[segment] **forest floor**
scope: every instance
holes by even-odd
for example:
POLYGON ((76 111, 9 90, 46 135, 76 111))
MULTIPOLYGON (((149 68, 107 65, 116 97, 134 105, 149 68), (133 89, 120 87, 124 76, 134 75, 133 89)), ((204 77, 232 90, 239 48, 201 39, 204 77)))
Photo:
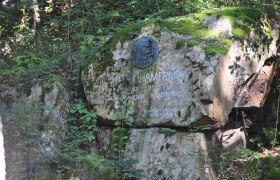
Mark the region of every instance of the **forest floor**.
POLYGON ((226 156, 226 158, 221 158, 222 160, 220 164, 220 168, 218 174, 217 180, 233 179, 252 180, 256 180, 260 179, 261 180, 265 179, 270 180, 280 180, 280 146, 278 146, 270 149, 266 149, 261 152, 254 152, 254 153, 247 151, 243 151, 242 155, 238 154, 230 155, 226 156))

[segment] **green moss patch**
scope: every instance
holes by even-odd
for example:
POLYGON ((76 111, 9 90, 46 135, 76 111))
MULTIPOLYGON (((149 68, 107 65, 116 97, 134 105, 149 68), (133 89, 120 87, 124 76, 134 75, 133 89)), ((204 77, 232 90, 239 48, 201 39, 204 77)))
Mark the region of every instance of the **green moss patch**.
MULTIPOLYGON (((240 39, 245 37, 249 34, 253 27, 254 28, 260 28, 260 23, 262 23, 267 20, 266 19, 266 14, 263 12, 257 9, 247 8, 236 7, 234 8, 227 8, 223 9, 220 11, 209 11, 204 13, 207 15, 216 14, 224 18, 229 20, 233 28, 232 33, 234 38, 236 39, 240 39)), ((265 28, 266 29, 271 29, 270 28, 267 22, 264 26, 265 28)), ((266 30, 262 29, 263 33, 266 30)))
POLYGON ((219 11, 209 11, 205 14, 217 14, 227 19, 231 20, 232 23, 239 21, 253 25, 257 25, 258 21, 264 16, 265 16, 265 13, 257 9, 250 8, 246 8, 236 7, 234 8, 226 8, 219 11))
POLYGON ((193 35, 197 37, 218 37, 219 35, 219 33, 215 32, 216 31, 204 27, 199 23, 187 17, 175 17, 177 18, 160 20, 161 24, 165 27, 171 31, 176 33, 181 34, 193 35))
POLYGON ((127 39, 128 40, 135 38, 139 33, 142 26, 138 24, 139 25, 134 25, 128 26, 124 28, 122 28, 116 32, 114 36, 110 39, 108 43, 105 44, 105 48, 106 46, 109 50, 114 51, 114 49, 116 46, 118 42, 124 43, 127 39))
MULTIPOLYGON (((257 9, 245 8, 239 8, 226 8, 219 11, 207 11, 195 14, 191 17, 178 17, 170 19, 161 20, 162 25, 170 30, 179 34, 186 34, 193 35, 199 37, 216 37, 220 35, 218 33, 210 29, 206 28, 201 25, 205 20, 205 16, 207 15, 209 16, 213 14, 217 14, 219 16, 229 20, 233 28, 233 34, 234 38, 244 38, 251 31, 252 27, 258 27, 258 24, 262 21, 266 21, 266 14, 261 11, 257 9)), ((268 24, 264 22, 266 25, 264 31, 269 33, 270 32, 268 24)))
POLYGON ((177 41, 176 44, 175 49, 179 49, 185 45, 185 42, 181 40, 177 41))
POLYGON ((231 46, 232 42, 233 44, 232 40, 228 39, 221 39, 215 42, 212 42, 209 44, 204 45, 203 48, 205 51, 206 55, 211 56, 209 55, 222 54, 226 54, 231 46))
MULTIPOLYGON (((112 58, 113 54, 112 53, 115 49, 118 42, 122 43, 127 40, 134 39, 139 33, 142 27, 146 25, 153 25, 158 22, 162 28, 155 30, 155 35, 159 35, 163 28, 178 34, 191 35, 196 39, 187 43, 188 47, 192 47, 196 46, 200 44, 205 44, 201 47, 203 47, 207 55, 224 54, 228 51, 234 39, 241 40, 245 38, 249 34, 253 28, 258 30, 256 32, 261 32, 266 36, 268 40, 271 39, 271 28, 267 22, 265 13, 257 9, 234 7, 236 8, 226 8, 221 10, 217 10, 205 11, 186 17, 187 16, 182 16, 166 19, 162 19, 158 21, 152 21, 143 23, 137 23, 118 30, 112 38, 108 42, 104 44, 103 48, 99 51, 100 55, 97 56, 95 55, 89 58, 83 67, 87 67, 90 63, 94 65, 94 70, 98 73, 99 72, 103 72, 107 66, 109 66, 113 64, 112 58), (233 36, 230 40, 222 37, 221 38, 219 33, 211 29, 206 28, 201 25, 205 21, 205 17, 213 14, 217 14, 220 18, 221 17, 225 18, 229 20, 232 26, 232 32, 233 36), (207 43, 207 38, 217 39, 212 43, 207 43)), ((180 49, 184 44, 181 42, 176 42, 176 49, 180 49)))
POLYGON ((195 40, 191 40, 193 41, 189 41, 187 44, 188 47, 193 47, 198 45, 202 42, 195 40))
POLYGON ((119 29, 109 41, 107 41, 101 49, 99 49, 98 54, 93 54, 89 57, 88 57, 87 61, 83 63, 82 68, 82 69, 86 74, 88 70, 89 69, 87 69, 90 64, 93 64, 93 69, 96 74, 97 75, 101 74, 106 68, 106 67, 110 66, 114 63, 112 59, 113 55, 113 52, 118 42, 122 43, 126 41, 127 40, 135 38, 139 33, 142 26, 139 24, 133 24, 135 25, 131 25, 124 28, 119 29))
POLYGON ((179 34, 192 35, 197 39, 190 42, 186 44, 190 47, 196 46, 200 44, 204 44, 203 47, 207 55, 224 54, 228 51, 232 44, 234 39, 238 40, 243 39, 251 32, 252 28, 256 29, 264 34, 268 38, 266 39, 271 39, 271 28, 267 22, 265 13, 257 9, 234 7, 236 8, 226 8, 218 11, 216 10, 206 11, 187 17, 182 16, 168 19, 160 20, 161 25, 171 31, 179 34), (220 34, 211 29, 206 28, 201 25, 205 21, 205 17, 213 14, 217 14, 219 18, 222 17, 229 20, 232 26, 232 31, 233 37, 230 39, 220 37, 219 38, 220 34), (207 38, 217 39, 209 43, 204 41, 208 41, 207 38), (260 23, 262 26, 261 28, 260 23))

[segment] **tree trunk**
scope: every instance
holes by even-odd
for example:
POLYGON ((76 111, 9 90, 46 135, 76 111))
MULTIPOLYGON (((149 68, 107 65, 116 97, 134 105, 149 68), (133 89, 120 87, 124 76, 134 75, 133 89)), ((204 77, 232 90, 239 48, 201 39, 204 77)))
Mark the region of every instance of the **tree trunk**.
POLYGON ((34 40, 35 52, 39 52, 42 48, 41 39, 41 20, 40 13, 39 4, 38 4, 40 0, 33 0, 34 16, 33 15, 34 23, 34 27, 35 35, 34 40))

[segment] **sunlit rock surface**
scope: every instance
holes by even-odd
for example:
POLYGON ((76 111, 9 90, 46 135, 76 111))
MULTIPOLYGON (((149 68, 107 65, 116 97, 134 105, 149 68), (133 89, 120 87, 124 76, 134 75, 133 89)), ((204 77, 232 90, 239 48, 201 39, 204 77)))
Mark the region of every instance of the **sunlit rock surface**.
MULTIPOLYGON (((128 144, 125 151, 123 158, 128 159, 134 162, 133 167, 134 170, 142 170, 142 179, 160 180, 167 179, 191 179, 216 180, 215 175, 211 161, 210 154, 211 150, 209 146, 210 141, 206 139, 205 135, 202 133, 194 133, 178 132, 174 130, 166 128, 149 128, 147 129, 132 129, 127 140, 128 144)), ((97 139, 98 143, 94 144, 92 151, 106 157, 110 157, 110 154, 114 154, 114 143, 119 141, 114 141, 115 131, 107 128, 102 128, 97 134, 97 139)))
POLYGON ((152 179, 156 180, 161 179, 211 179, 215 180, 215 178, 208 154, 207 143, 204 134, 198 133, 186 133, 164 134, 165 129, 152 128, 152 129, 133 130, 130 136, 131 140, 130 145, 131 150, 128 156, 136 159, 140 162, 135 166, 139 169, 143 169, 145 177, 141 179, 152 179))
POLYGON ((205 20, 202 25, 207 28, 215 30, 215 31, 220 33, 224 36, 228 38, 231 38, 232 36, 232 25, 231 25, 229 20, 218 16, 217 14, 212 14, 214 15, 207 16, 206 15, 205 20))
MULTIPOLYGON (((258 37, 257 32, 252 32, 248 37, 241 41, 233 41, 231 46, 226 54, 207 54, 205 51, 205 45, 213 43, 211 38, 206 37, 202 39, 200 44, 192 46, 187 43, 196 39, 188 35, 180 35, 175 33, 162 30, 159 35, 155 35, 156 26, 144 27, 137 38, 126 41, 122 43, 118 42, 112 53, 111 61, 113 65, 109 66, 103 71, 98 73, 94 67, 94 62, 86 67, 82 73, 82 78, 85 92, 88 102, 96 104, 95 108, 100 117, 106 120, 115 120, 115 114, 120 112, 126 115, 127 121, 131 121, 137 126, 150 126, 165 125, 172 126, 209 125, 216 128, 224 126, 228 121, 228 115, 235 105, 240 93, 240 88, 244 86, 253 75, 259 74, 261 68, 265 65, 267 60, 276 54, 276 42, 278 39, 278 31, 272 31, 272 38, 269 44, 265 43, 257 46, 253 43, 253 36, 258 37), (137 68, 132 63, 132 57, 133 43, 144 37, 149 37, 155 40, 159 46, 159 53, 156 62, 144 69, 137 68)), ((259 101, 264 101, 270 85, 274 73, 274 69, 266 78, 267 80, 260 93, 264 94, 259 101)), ((204 24, 210 26, 211 22, 204 24)), ((224 31, 230 31, 229 27, 224 31)), ((272 64, 272 69, 276 65, 272 64)))
MULTIPOLYGON (((214 31, 220 33, 218 37, 186 35, 176 33, 163 27, 159 24, 143 27, 140 33, 135 37, 125 41, 118 41, 111 47, 106 47, 83 67, 81 77, 87 101, 94 105, 94 109, 97 113, 101 124, 112 125, 114 120, 132 122, 124 158, 132 158, 138 161, 133 168, 144 170, 144 179, 216 179, 214 171, 219 160, 221 151, 235 151, 246 147, 248 143, 248 135, 246 129, 252 125, 252 114, 238 108, 262 107, 270 90, 270 86, 275 72, 276 62, 274 57, 277 51, 278 30, 272 30, 270 39, 263 34, 252 28, 251 33, 239 39, 234 37, 233 28, 227 19, 214 15, 206 17, 202 25, 210 32, 214 31), (135 43, 147 36, 158 43, 159 51, 156 61, 146 68, 138 67, 135 63, 135 43), (173 132, 179 127, 195 128, 196 131, 201 133, 173 132), (97 59, 104 63, 105 68, 97 68, 97 59), (173 128, 172 133, 166 132, 163 127, 173 128), (204 131, 212 128, 217 130, 208 133, 204 131), (230 42, 230 46, 217 45, 230 42)), ((112 149, 112 141, 114 131, 105 128, 97 133, 98 142, 93 145, 92 152, 109 157, 112 149)), ((171 18, 167 20, 176 24, 185 18, 171 18)))

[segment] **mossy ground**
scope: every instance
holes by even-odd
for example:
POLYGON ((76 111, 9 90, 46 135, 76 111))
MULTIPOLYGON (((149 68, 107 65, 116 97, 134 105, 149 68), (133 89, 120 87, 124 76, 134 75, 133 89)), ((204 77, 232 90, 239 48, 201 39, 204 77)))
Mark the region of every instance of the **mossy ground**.
POLYGON ((280 146, 268 149, 262 152, 260 151, 256 152, 249 149, 240 149, 239 151, 232 153, 227 152, 221 154, 221 158, 219 164, 218 180, 225 179, 242 179, 263 180, 261 179, 268 180, 276 180, 280 179, 280 169, 279 165, 280 159, 280 146))
POLYGON ((254 159, 245 163, 244 164, 246 170, 251 180, 252 179, 263 179, 278 180, 280 177, 280 156, 274 157, 269 156, 267 157, 266 157, 258 159, 254 159))

